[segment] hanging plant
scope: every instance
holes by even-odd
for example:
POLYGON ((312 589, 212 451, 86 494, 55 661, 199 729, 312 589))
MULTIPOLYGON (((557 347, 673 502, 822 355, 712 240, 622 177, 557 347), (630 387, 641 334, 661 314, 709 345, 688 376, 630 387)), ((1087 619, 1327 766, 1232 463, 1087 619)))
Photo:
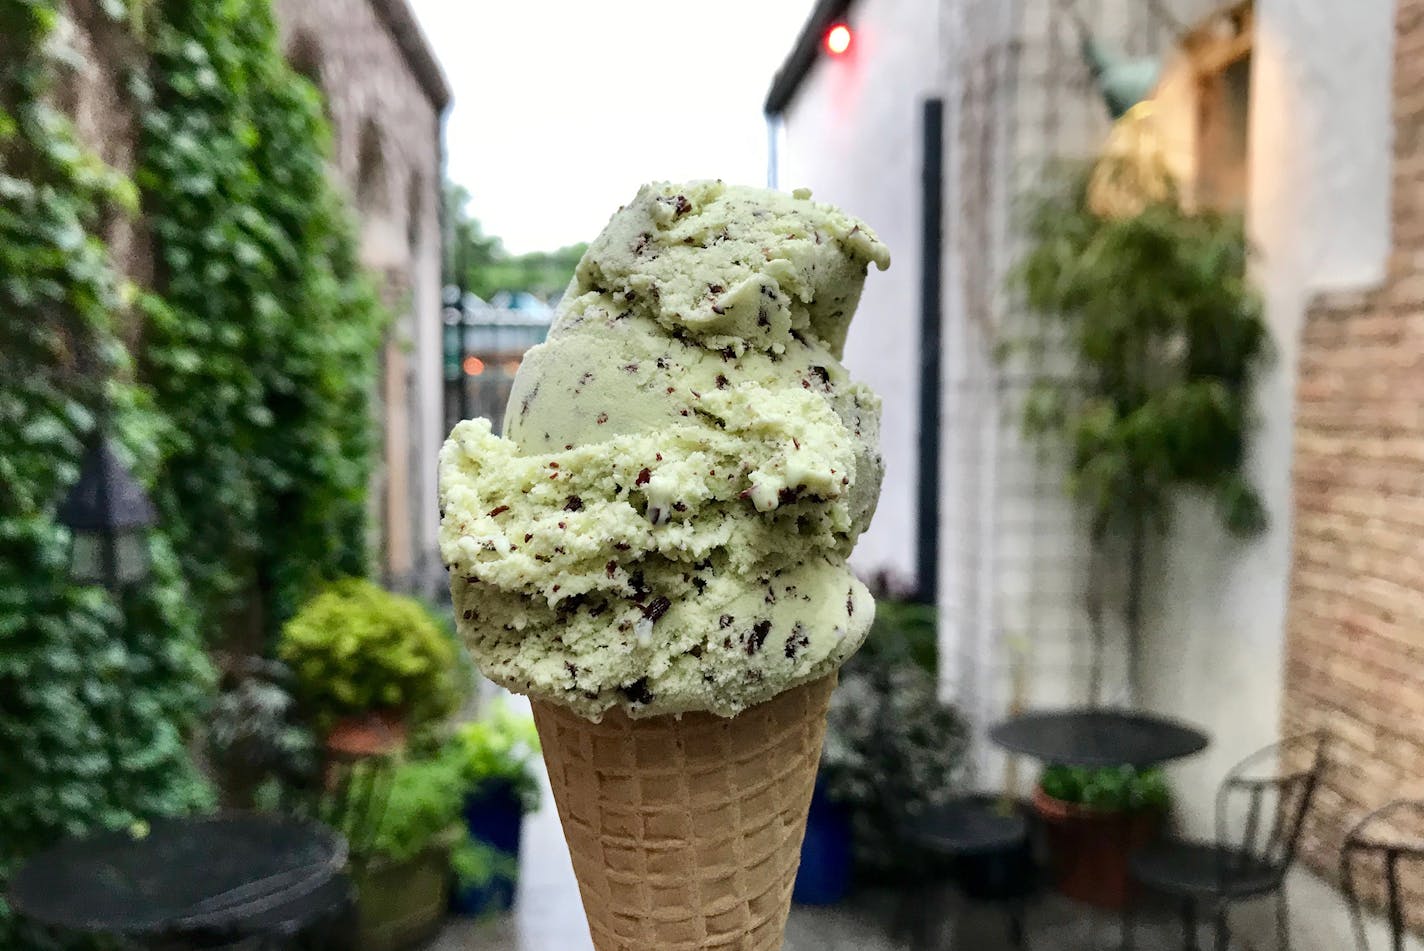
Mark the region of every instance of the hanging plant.
MULTIPOLYGON (((1029 220, 1027 250, 1011 281, 1041 325, 1033 351, 1045 367, 1050 345, 1066 351, 1072 370, 1067 374, 1038 373, 1026 400, 1023 423, 1027 434, 1067 450, 1068 490, 1085 512, 1094 549, 1093 598, 1101 599, 1102 559, 1116 546, 1127 558, 1127 594, 1124 613, 1130 639, 1129 680, 1135 690, 1145 546, 1149 536, 1169 530, 1174 500, 1186 489, 1213 499, 1225 529, 1241 537, 1261 531, 1267 522, 1263 504, 1244 471, 1253 421, 1253 385, 1270 349, 1260 300, 1248 280, 1248 248, 1240 218, 1208 211, 1186 212, 1175 199, 1144 203, 1127 216, 1094 213, 1086 175, 1039 200, 1029 220)), ((1103 641, 1101 604, 1089 603, 1097 640, 1091 690, 1095 699, 1101 693, 1103 641)))

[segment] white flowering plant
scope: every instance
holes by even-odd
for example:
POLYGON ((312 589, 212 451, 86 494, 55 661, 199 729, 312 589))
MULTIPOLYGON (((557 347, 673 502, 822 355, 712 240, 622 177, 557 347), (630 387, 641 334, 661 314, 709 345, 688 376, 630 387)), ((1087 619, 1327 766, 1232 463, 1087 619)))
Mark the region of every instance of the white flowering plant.
POLYGON ((830 710, 820 773, 830 798, 852 808, 856 855, 862 869, 874 873, 904 867, 909 851, 903 843, 904 826, 927 807, 944 801, 959 792, 969 732, 958 710, 939 701, 936 689, 933 608, 904 602, 882 601, 866 647, 845 665, 830 710))

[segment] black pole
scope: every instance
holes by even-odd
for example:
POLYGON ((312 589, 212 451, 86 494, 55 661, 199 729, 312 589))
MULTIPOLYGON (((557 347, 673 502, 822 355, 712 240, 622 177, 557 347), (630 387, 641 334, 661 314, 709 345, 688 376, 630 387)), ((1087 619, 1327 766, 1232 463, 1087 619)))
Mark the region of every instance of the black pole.
POLYGON ((466 305, 464 285, 461 281, 461 296, 457 306, 460 314, 459 325, 458 364, 457 376, 458 384, 458 404, 460 421, 471 418, 470 379, 465 370, 465 358, 469 354, 468 341, 468 333, 471 323, 472 311, 466 305))
POLYGON ((923 135, 920 315, 920 383, 917 548, 918 599, 927 604, 936 604, 939 551, 940 477, 940 428, 942 356, 942 323, 941 302, 943 247, 943 100, 932 96, 923 102, 923 135))

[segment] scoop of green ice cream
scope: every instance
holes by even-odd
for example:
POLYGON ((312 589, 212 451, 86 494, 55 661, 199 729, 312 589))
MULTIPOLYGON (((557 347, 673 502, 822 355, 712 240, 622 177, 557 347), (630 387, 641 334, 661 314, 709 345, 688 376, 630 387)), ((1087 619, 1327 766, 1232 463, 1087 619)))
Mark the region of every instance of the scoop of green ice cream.
POLYGON ((728 716, 836 668, 859 646, 873 617, 874 603, 845 561, 873 514, 883 469, 878 444, 879 399, 848 377, 838 360, 869 262, 888 267, 888 251, 864 225, 808 196, 701 182, 648 185, 615 216, 580 264, 546 343, 529 351, 515 380, 502 439, 482 419, 458 424, 441 455, 442 554, 449 568, 458 624, 483 671, 497 683, 596 718, 617 704, 634 716, 705 710, 728 716))

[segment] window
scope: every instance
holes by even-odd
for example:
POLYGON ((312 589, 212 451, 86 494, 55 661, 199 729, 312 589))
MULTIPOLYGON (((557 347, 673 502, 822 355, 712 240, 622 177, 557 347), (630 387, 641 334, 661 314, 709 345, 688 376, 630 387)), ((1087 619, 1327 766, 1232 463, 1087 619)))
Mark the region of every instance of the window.
POLYGON ((1251 95, 1251 52, 1253 38, 1249 11, 1236 9, 1218 17, 1198 33, 1193 57, 1197 68, 1197 95, 1195 175, 1195 197, 1202 206, 1232 212, 1244 210, 1247 196, 1249 163, 1249 111, 1251 95))
POLYGON ((303 32, 296 35, 288 48, 287 59, 293 71, 314 85, 321 97, 323 111, 329 123, 333 121, 329 98, 327 94, 322 53, 316 39, 309 33, 303 32))
POLYGON ((357 174, 357 203, 361 213, 384 212, 389 206, 389 191, 388 172, 385 159, 383 137, 374 120, 367 120, 362 128, 359 144, 357 174))

